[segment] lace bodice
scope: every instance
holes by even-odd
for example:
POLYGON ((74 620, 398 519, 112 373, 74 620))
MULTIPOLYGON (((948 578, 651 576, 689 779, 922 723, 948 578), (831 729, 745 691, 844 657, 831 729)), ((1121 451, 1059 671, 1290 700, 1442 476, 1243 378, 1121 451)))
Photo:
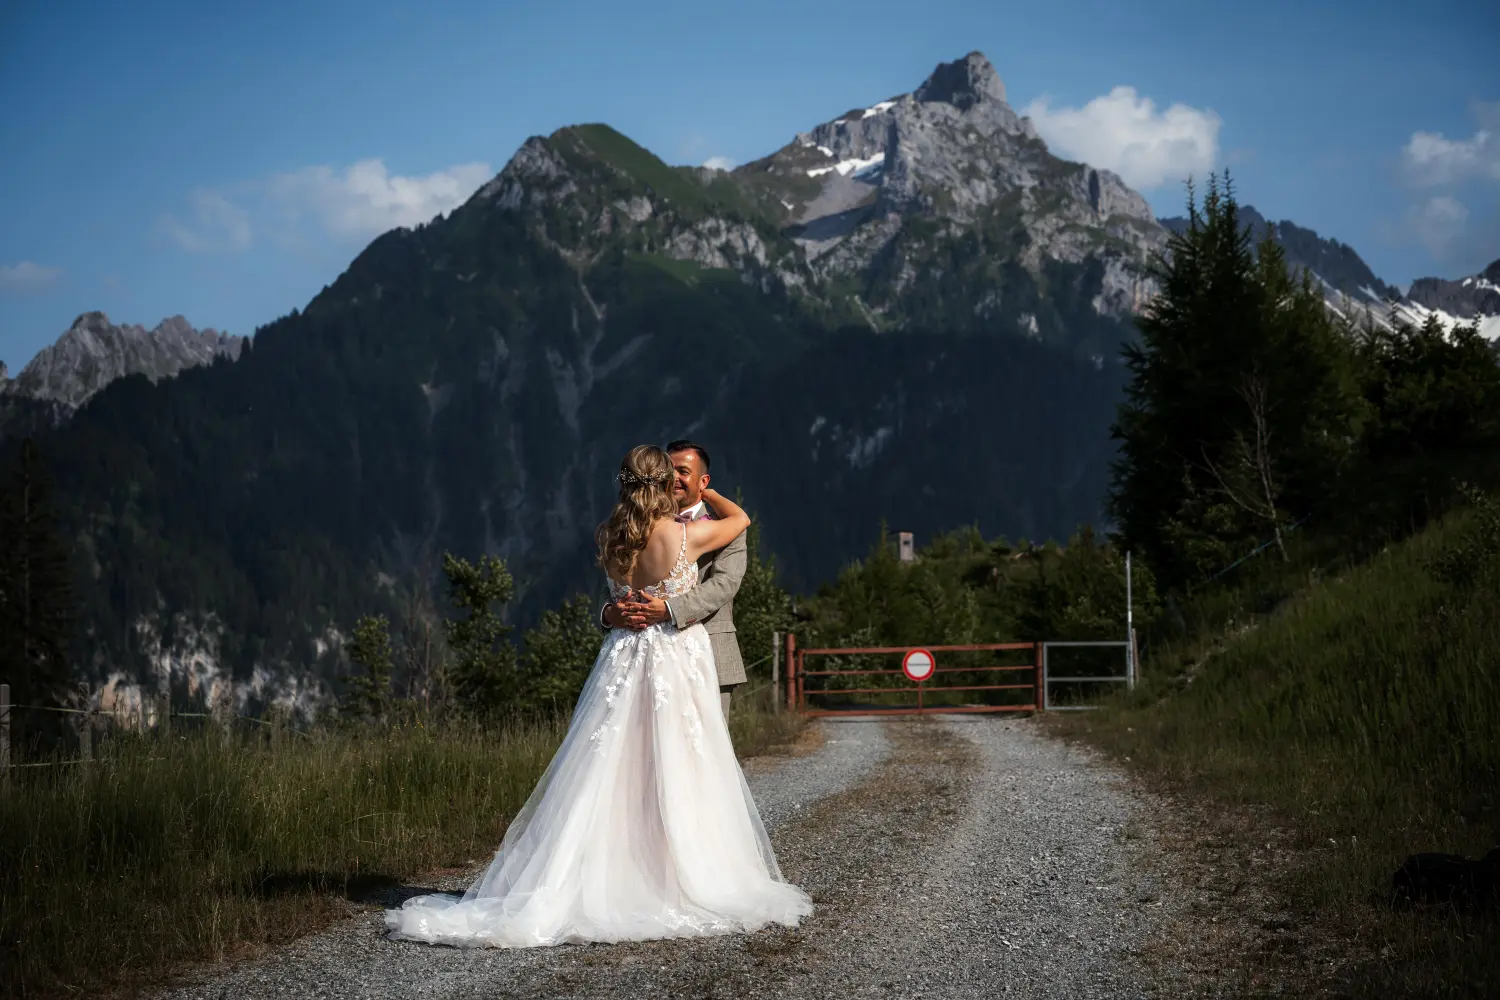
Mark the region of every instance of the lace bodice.
POLYGON ((687 526, 684 522, 678 557, 670 574, 664 579, 654 584, 640 588, 633 588, 626 584, 609 577, 609 587, 612 600, 620 600, 636 589, 648 596, 664 600, 678 596, 697 585, 699 569, 697 562, 686 560, 687 534, 687 526))

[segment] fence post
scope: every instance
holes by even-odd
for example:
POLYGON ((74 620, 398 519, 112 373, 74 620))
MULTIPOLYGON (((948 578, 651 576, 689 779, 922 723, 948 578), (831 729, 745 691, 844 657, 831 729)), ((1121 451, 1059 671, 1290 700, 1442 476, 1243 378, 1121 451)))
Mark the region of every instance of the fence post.
POLYGON ((773 631, 772 642, 772 695, 773 711, 779 712, 781 708, 780 687, 780 674, 782 633, 777 630, 773 631))
POLYGON ((1034 682, 1035 691, 1034 704, 1034 710, 1039 713, 1045 710, 1047 698, 1045 668, 1045 653, 1043 641, 1035 641, 1034 646, 1035 669, 1034 682))
POLYGON ((1136 630, 1132 628, 1130 634, 1130 660, 1131 672, 1128 687, 1133 690, 1138 680, 1139 672, 1139 665, 1138 646, 1136 636, 1136 630))
POLYGON ((11 724, 11 711, 10 688, 8 684, 0 683, 0 781, 10 781, 11 724))
POLYGON ((161 735, 165 738, 171 735, 171 700, 169 692, 163 691, 158 694, 157 703, 157 713, 161 735))
POLYGON ((796 697, 797 678, 796 673, 796 640, 795 633, 788 633, 786 637, 786 655, 787 707, 789 711, 797 710, 796 697))
POLYGON ((80 758, 86 761, 93 759, 93 719, 92 710, 88 710, 83 717, 83 723, 80 733, 80 758))

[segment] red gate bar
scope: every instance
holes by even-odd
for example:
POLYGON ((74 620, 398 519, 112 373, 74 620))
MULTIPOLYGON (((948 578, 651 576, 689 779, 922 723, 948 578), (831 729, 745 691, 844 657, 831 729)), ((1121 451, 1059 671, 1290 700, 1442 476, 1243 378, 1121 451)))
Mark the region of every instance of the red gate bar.
POLYGON ((923 685, 919 686, 864 689, 818 689, 805 693, 810 696, 852 694, 866 693, 873 694, 887 694, 921 692, 924 688, 927 692, 954 691, 1007 690, 1029 689, 1034 686, 1028 682, 1024 684, 957 686, 934 687, 923 685))
MULTIPOLYGON (((1036 646, 1036 642, 1013 642, 1009 643, 954 645, 931 645, 920 647, 930 652, 947 651, 988 651, 1008 649, 1030 649, 1036 646)), ((852 654, 904 653, 918 647, 904 646, 889 647, 808 648, 800 651, 804 654, 852 654)))
MULTIPOLYGON (((1035 665, 1031 663, 1009 666, 967 667, 934 668, 933 674, 944 672, 957 673, 965 673, 995 671, 1035 670, 1035 665)), ((845 670, 817 671, 805 670, 801 672, 804 676, 821 676, 844 675, 848 676, 899 673, 888 669, 881 670, 845 670)), ((803 652, 817 652, 811 650, 803 652)))
POLYGON ((1002 712, 1034 712, 1038 709, 1032 704, 1002 706, 964 705, 957 706, 914 708, 910 707, 886 708, 867 708, 854 710, 842 709, 803 709, 802 714, 811 717, 933 714, 968 714, 1002 712))
POLYGON ((905 646, 796 649, 794 634, 787 635, 788 687, 788 707, 810 716, 972 713, 1014 711, 1036 712, 1041 710, 1043 663, 1042 644, 1037 642, 1020 642, 926 646, 920 647, 931 652, 970 652, 1029 649, 1034 651, 1033 663, 1006 666, 934 668, 934 672, 964 673, 1030 671, 1034 674, 1032 683, 932 687, 931 691, 1033 690, 1032 704, 997 705, 924 706, 924 696, 928 686, 926 682, 916 682, 911 686, 871 689, 807 689, 805 677, 811 676, 903 674, 901 669, 809 671, 804 660, 809 655, 859 655, 905 653, 916 647, 905 646), (917 707, 850 709, 819 709, 806 707, 808 696, 824 695, 911 693, 914 689, 917 695, 917 707))

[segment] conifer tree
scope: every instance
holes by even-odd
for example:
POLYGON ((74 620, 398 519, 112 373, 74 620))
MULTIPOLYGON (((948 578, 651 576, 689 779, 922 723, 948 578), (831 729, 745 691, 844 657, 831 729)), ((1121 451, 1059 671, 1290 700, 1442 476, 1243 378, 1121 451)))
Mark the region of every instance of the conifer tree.
POLYGON ((13 701, 18 704, 49 704, 57 702, 70 679, 69 658, 71 635, 76 618, 68 554, 57 532, 50 478, 36 444, 27 437, 0 493, 0 679, 11 685, 13 701))
POLYGON ((503 624, 494 605, 505 605, 514 595, 514 582, 502 559, 492 555, 484 555, 477 565, 445 552, 443 568, 449 584, 449 599, 455 607, 467 613, 466 617, 446 620, 445 625, 452 662, 450 677, 453 691, 460 708, 481 716, 490 715, 514 703, 519 687, 516 666, 516 650, 508 638, 511 627, 503 624))
POLYGON ((1325 505, 1356 452, 1362 409, 1351 342, 1339 331, 1310 275, 1292 276, 1273 233, 1253 248, 1227 176, 1211 179, 1200 211, 1189 188, 1189 229, 1172 237, 1165 253, 1153 263, 1161 292, 1138 321, 1141 342, 1124 347, 1131 378, 1113 433, 1121 443, 1109 504, 1124 543, 1145 557, 1168 584, 1191 583, 1265 538, 1280 542, 1287 527, 1325 505))
POLYGON ((382 723, 388 716, 392 700, 391 682, 393 670, 389 623, 384 615, 361 617, 356 624, 349 650, 350 661, 363 672, 352 676, 347 683, 347 694, 342 707, 346 715, 382 723))
POLYGON ((537 624, 525 633, 520 663, 524 687, 523 695, 526 706, 534 709, 566 711, 573 707, 599 654, 604 634, 599 627, 597 602, 581 592, 566 600, 557 608, 544 611, 537 624))

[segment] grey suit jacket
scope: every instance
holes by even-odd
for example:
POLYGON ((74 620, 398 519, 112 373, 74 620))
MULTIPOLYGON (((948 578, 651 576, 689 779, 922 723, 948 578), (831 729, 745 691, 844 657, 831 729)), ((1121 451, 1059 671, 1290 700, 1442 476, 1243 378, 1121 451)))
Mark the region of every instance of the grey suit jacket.
MULTIPOLYGON (((714 656, 719 687, 725 687, 746 683, 746 674, 733 619, 733 601, 747 568, 748 558, 746 534, 742 534, 722 549, 699 558, 699 583, 686 593, 667 601, 669 612, 679 629, 701 623, 709 635, 714 656)), ((609 629, 602 619, 606 605, 601 606, 597 619, 602 629, 609 629)))

